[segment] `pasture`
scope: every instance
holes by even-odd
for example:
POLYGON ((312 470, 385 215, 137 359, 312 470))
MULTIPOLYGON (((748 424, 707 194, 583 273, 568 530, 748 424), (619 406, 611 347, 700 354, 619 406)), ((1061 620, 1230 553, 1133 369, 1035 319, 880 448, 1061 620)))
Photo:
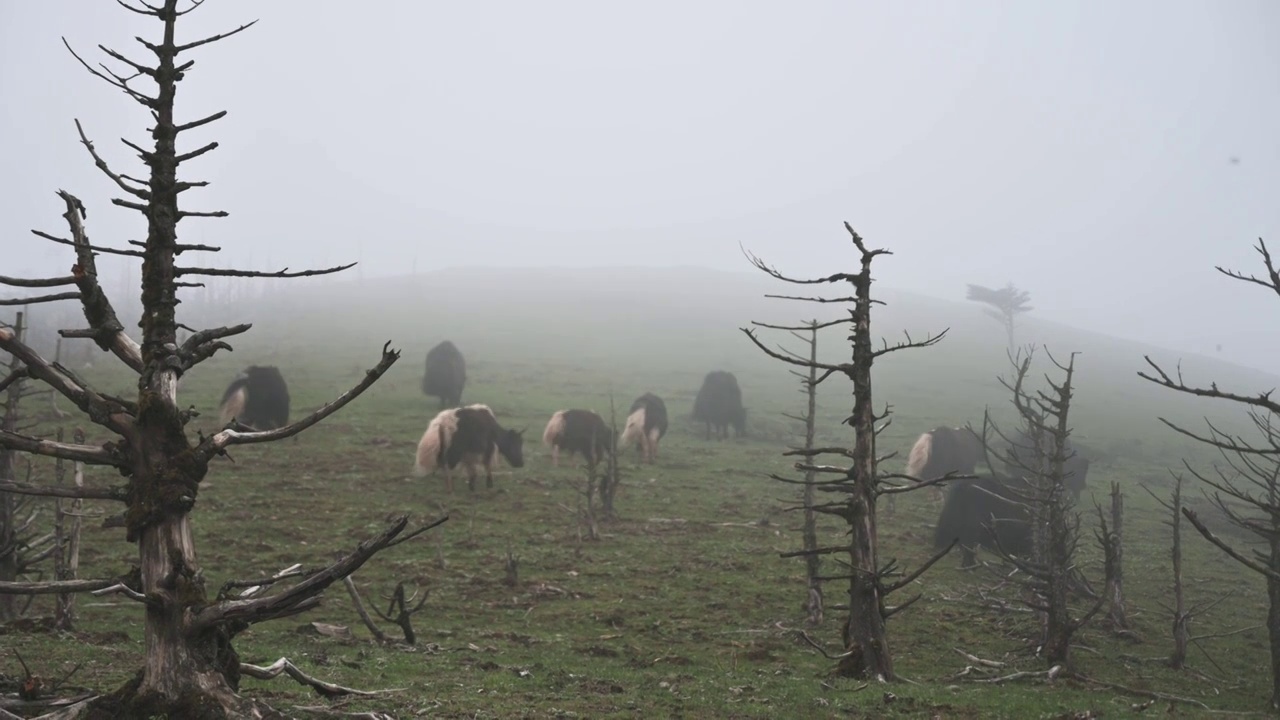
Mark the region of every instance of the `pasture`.
MULTIPOLYGON (((277 364, 288 381, 296 419, 357 382, 387 339, 404 355, 361 399, 293 441, 238 448, 205 479, 194 513, 197 549, 211 591, 230 578, 259 577, 298 563, 316 567, 375 533, 400 512, 421 520, 448 513, 448 523, 379 555, 353 575, 367 602, 375 604, 401 580, 431 594, 414 620, 416 647, 374 644, 341 586, 331 588, 317 611, 253 627, 235 640, 242 661, 266 664, 284 655, 321 679, 365 689, 399 691, 338 703, 347 711, 378 709, 399 717, 492 718, 537 717, 1068 717, 1083 710, 1123 718, 1145 699, 1068 681, 1024 680, 992 685, 955 677, 968 663, 955 649, 1008 664, 996 674, 1044 668, 1027 647, 1037 628, 1015 602, 1005 611, 982 609, 982 589, 998 583, 990 571, 960 572, 958 555, 945 559, 890 602, 921 594, 920 602, 888 621, 896 666, 908 681, 882 686, 826 676, 832 665, 790 631, 804 627, 804 561, 778 557, 799 547, 798 487, 769 480, 767 473, 793 474, 781 452, 800 437, 800 427, 780 414, 803 410, 797 383, 785 366, 765 358, 735 329, 753 320, 794 323, 811 316, 811 307, 760 299, 778 288, 752 275, 710 274, 693 283, 694 271, 622 270, 487 272, 502 306, 443 310, 440 300, 468 281, 458 272, 362 283, 299 284, 267 303, 196 310, 209 323, 255 322, 255 329, 184 379, 179 400, 202 411, 190 430, 216 428, 216 405, 227 382, 248 364, 277 364), (443 338, 456 342, 469 363, 465 402, 486 402, 505 427, 528 427, 524 469, 500 468, 494 490, 444 492, 442 477, 411 478, 414 449, 438 402, 420 393, 424 353, 443 338), (657 465, 641 465, 633 451, 622 458, 617 521, 602 523, 600 540, 586 540, 574 487, 584 476, 577 458, 555 470, 537 439, 551 411, 590 407, 608 418, 613 397, 620 429, 631 400, 650 389, 665 399, 672 419, 657 465), (748 410, 747 438, 707 442, 689 415, 702 376, 714 368, 737 374, 748 410), (658 304, 637 308, 626 303, 657 274, 668 291, 658 304), (312 621, 347 626, 352 638, 319 636, 312 621), (518 558, 518 581, 505 583, 507 550, 518 558)), ((1169 547, 1165 516, 1138 483, 1164 493, 1183 456, 1202 465, 1213 458, 1159 424, 1157 414, 1188 423, 1216 409, 1160 390, 1134 377, 1149 349, 1027 319, 1022 337, 1058 353, 1079 350, 1074 439, 1096 452, 1082 501, 1085 573, 1101 579, 1091 495, 1102 498, 1113 480, 1126 492, 1126 584, 1140 645, 1113 637, 1095 622, 1078 635, 1077 670, 1098 680, 1195 699, 1216 710, 1261 710, 1269 694, 1264 587, 1183 525, 1188 602, 1235 594, 1192 625, 1195 636, 1253 628, 1192 646, 1192 672, 1173 672, 1155 661, 1169 652, 1169 547)), ((937 425, 980 421, 984 404, 1005 420, 1008 397, 995 378, 1006 371, 1001 330, 974 305, 885 293, 872 331, 889 339, 952 327, 938 347, 885 357, 875 368, 877 404, 892 404, 895 419, 879 440, 879 453, 898 452, 885 469, 898 472, 917 433, 937 425)), ((71 683, 110 691, 142 663, 142 611, 129 599, 80 596, 77 631, 61 634, 11 627, 0 644, 19 648, 34 672, 56 677, 83 662, 71 683)), ((909 570, 928 557, 936 507, 925 492, 900 497, 895 513, 880 518, 881 560, 896 558, 909 570)), ((136 558, 120 529, 104 530, 91 518, 85 532, 80 575, 93 578, 122 571, 136 558)), ((833 377, 819 395, 820 444, 852 441, 839 422, 851 405, 847 381, 833 377)), ((1262 392, 1274 380, 1224 363, 1186 358, 1188 378, 1262 392)), ((242 680, 242 689, 283 709, 326 704, 292 680, 242 680)), ((83 374, 104 388, 128 393, 127 378, 104 356, 83 374)), ((836 653, 842 612, 831 610, 810 636, 836 653)), ((841 332, 828 332, 821 341, 824 358, 848 355, 841 332)), ((840 544, 841 525, 822 517, 819 544, 840 544)), ((1242 538, 1214 516, 1211 527, 1235 543, 1242 538)), ((827 603, 841 603, 841 584, 827 584, 827 603)), ((1187 503, 1203 505, 1199 486, 1187 484, 1187 503)), ((90 471, 89 483, 118 483, 120 478, 90 471)), ((5 656, 0 673, 18 675, 17 663, 5 656)), ((1195 717, 1205 710, 1178 704, 1175 713, 1195 717)), ((1162 350, 1155 357, 1171 365, 1179 354, 1162 350)))

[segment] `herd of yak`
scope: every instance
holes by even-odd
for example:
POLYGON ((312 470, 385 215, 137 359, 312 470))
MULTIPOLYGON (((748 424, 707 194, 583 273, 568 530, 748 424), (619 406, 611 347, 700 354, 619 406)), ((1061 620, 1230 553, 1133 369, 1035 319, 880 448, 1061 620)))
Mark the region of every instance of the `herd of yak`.
MULTIPOLYGON (((1026 495, 1025 465, 1018 456, 1037 446, 1036 439, 1023 434, 1008 443, 996 468, 988 457, 982 439, 969 428, 938 427, 919 436, 909 454, 905 474, 922 482, 950 474, 973 476, 979 463, 986 459, 988 475, 949 482, 935 531, 935 543, 940 549, 958 538, 965 565, 972 565, 977 547, 998 548, 1018 556, 1031 551, 1032 533, 1026 504, 1016 499, 1026 495)), ((492 470, 501 457, 514 468, 523 467, 523 430, 503 428, 487 404, 460 404, 467 377, 464 357, 452 342, 445 340, 428 351, 421 392, 439 398, 441 409, 429 424, 417 447, 414 475, 425 476, 442 469, 447 491, 453 492, 452 471, 461 463, 467 470, 470 489, 474 491, 479 467, 484 469, 487 487, 493 487, 492 470)), ((596 411, 574 408, 553 412, 545 428, 542 441, 551 449, 552 466, 558 466, 560 452, 580 455, 591 466, 613 452, 635 445, 644 462, 656 463, 658 443, 668 430, 668 413, 663 399, 648 391, 633 401, 620 438, 596 411)), ((277 367, 251 366, 236 377, 223 394, 220 419, 258 430, 279 428, 288 422, 290 403, 286 382, 277 367)), ((738 437, 744 436, 746 414, 738 381, 732 373, 718 370, 707 373, 693 405, 693 419, 706 425, 706 438, 727 438, 731 426, 738 437)), ((1063 479, 1066 488, 1076 499, 1085 489, 1089 461, 1069 448, 1063 479)))

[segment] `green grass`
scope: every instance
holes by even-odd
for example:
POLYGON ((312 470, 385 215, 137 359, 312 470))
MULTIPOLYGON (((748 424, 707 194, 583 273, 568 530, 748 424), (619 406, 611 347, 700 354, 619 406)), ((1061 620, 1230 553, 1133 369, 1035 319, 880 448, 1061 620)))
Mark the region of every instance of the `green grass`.
MULTIPOLYGON (((800 492, 763 476, 789 470, 780 454, 799 429, 780 414, 802 409, 795 381, 780 364, 762 358, 735 329, 753 319, 785 321, 802 307, 757 301, 759 287, 745 281, 628 317, 609 302, 607 282, 578 321, 532 289, 539 277, 498 280, 511 307, 431 315, 415 287, 448 287, 448 277, 358 287, 334 286, 285 317, 254 317, 249 308, 221 308, 213 322, 254 320, 255 330, 184 380, 180 400, 205 412, 191 429, 213 430, 220 391, 240 367, 257 361, 280 364, 290 384, 296 418, 356 382, 387 338, 405 353, 384 379, 348 408, 293 441, 237 448, 209 472, 194 513, 197 549, 211 593, 229 578, 261 576, 298 562, 315 567, 377 532, 402 511, 423 520, 448 512, 450 521, 416 540, 378 555, 354 576, 370 603, 403 580, 431 593, 416 621, 417 647, 384 647, 371 642, 341 587, 332 588, 316 612, 256 626, 236 639, 243 660, 267 664, 283 654, 314 675, 345 685, 401 691, 343 703, 345 710, 380 709, 399 717, 1060 717, 1087 709, 1123 718, 1140 699, 1067 681, 1030 680, 994 686, 954 678, 967 664, 954 648, 1009 664, 1004 671, 1045 669, 1027 648, 1037 631, 1027 613, 980 610, 977 595, 995 576, 958 570, 958 558, 947 558, 900 596, 924 595, 888 625, 896 668, 907 681, 887 686, 830 678, 832 665, 787 630, 803 627, 803 561, 777 556, 799 546, 798 514, 782 512, 800 492), (414 447, 436 406, 417 391, 424 351, 444 336, 456 340, 468 358, 471 379, 463 400, 491 404, 505 426, 529 426, 525 469, 499 473, 494 490, 444 492, 441 478, 409 478, 414 447), (639 466, 628 453, 616 505, 621 519, 602 525, 603 538, 587 541, 575 516, 577 467, 553 469, 538 439, 551 411, 577 405, 607 413, 611 391, 622 412, 645 389, 665 397, 674 419, 657 466, 639 466), (717 366, 738 372, 751 410, 749 439, 707 443, 687 416, 702 375, 717 366), (307 630, 312 621, 348 625, 356 640, 323 638, 307 630), (503 584, 507 544, 519 559, 519 585, 503 584), (322 321, 350 329, 336 336, 322 321)), ((1209 409, 1136 380, 1143 350, 1117 341, 1031 323, 1027 340, 1048 341, 1055 352, 1082 350, 1075 425, 1079 439, 1097 452, 1089 484, 1101 499, 1112 480, 1127 492, 1126 572, 1131 610, 1142 645, 1116 639, 1095 624, 1079 634, 1078 671, 1106 681, 1198 699, 1218 710, 1255 710, 1266 706, 1269 663, 1263 629, 1205 641, 1191 651, 1196 674, 1174 672, 1151 660, 1168 654, 1168 534, 1163 513, 1137 484, 1168 488, 1167 468, 1209 457, 1157 423, 1156 414, 1192 419, 1209 409)), ((978 421, 984 404, 1005 414, 999 330, 973 308, 897 296, 876 325, 884 336, 952 327, 951 337, 935 348, 885 358, 876 370, 878 401, 895 405, 895 419, 879 448, 905 453, 916 434, 939 423, 978 421)), ((8 632, 0 644, 20 648, 35 672, 55 677, 84 662, 73 682, 106 690, 123 682, 143 661, 142 612, 128 599, 82 596, 75 633, 8 632)), ((1185 570, 1191 602, 1236 593, 1193 627, 1196 635, 1263 624, 1267 607, 1262 583, 1199 539, 1187 534, 1185 570)), ((916 493, 880 519, 881 555, 913 568, 929 556, 934 504, 916 493)), ((135 557, 121 530, 101 530, 92 519, 85 532, 82 577, 115 574, 135 557)), ((850 405, 848 384, 837 378, 824 388, 820 410, 823 441, 848 440, 839 420, 850 405)), ((290 680, 244 680, 242 691, 284 707, 324 703, 290 680)), ((1197 371, 1250 392, 1269 388, 1261 374, 1195 360, 1197 371)), ((85 374, 105 388, 127 392, 131 381, 104 359, 85 374)), ((832 610, 811 636, 837 652, 841 613, 832 610)), ((1086 542, 1082 559, 1090 577, 1100 577, 1098 550, 1086 542)), ((841 526, 824 518, 820 543, 841 543, 841 526)), ((832 333, 823 354, 839 358, 842 340, 832 333)), ((92 484, 119 482, 112 473, 91 471, 92 484)), ((827 602, 840 602, 841 587, 831 583, 827 602)), ((1241 538, 1218 522, 1214 528, 1235 542, 1241 538)))

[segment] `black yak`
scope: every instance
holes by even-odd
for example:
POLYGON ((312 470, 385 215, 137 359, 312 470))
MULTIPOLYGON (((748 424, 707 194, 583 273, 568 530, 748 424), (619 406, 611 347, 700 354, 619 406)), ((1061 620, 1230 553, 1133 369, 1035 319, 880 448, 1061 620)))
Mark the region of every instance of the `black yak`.
POLYGON ((465 361, 461 353, 451 341, 445 340, 432 348, 426 355, 426 365, 422 383, 423 395, 439 397, 441 408, 460 406, 466 379, 465 361))
POLYGON ((551 448, 553 466, 558 467, 559 452, 563 450, 571 455, 575 453, 582 455, 589 465, 593 465, 608 455, 614 446, 613 432, 600 415, 593 411, 582 409, 560 410, 553 414, 544 430, 543 442, 551 448))
POLYGON ((470 490, 475 491, 476 464, 484 466, 486 474, 486 487, 493 488, 492 470, 500 454, 513 468, 523 467, 523 430, 502 429, 489 406, 474 404, 466 407, 446 409, 437 414, 424 433, 418 446, 414 470, 414 475, 425 476, 441 466, 444 470, 447 492, 453 492, 452 470, 460 463, 466 464, 470 490))
POLYGON ((728 426, 733 425, 737 437, 742 437, 745 433, 746 410, 742 403, 742 394, 736 378, 731 372, 717 370, 707 374, 694 402, 693 419, 706 423, 706 439, 711 439, 711 427, 715 426, 718 438, 723 439, 728 436, 728 426))
POLYGON ((279 370, 273 366, 250 366, 237 376, 225 390, 221 403, 220 410, 221 420, 224 425, 234 420, 241 424, 260 431, 279 428, 287 424, 290 410, 290 398, 285 380, 279 370))
POLYGON ((645 393, 633 402, 619 444, 624 448, 636 443, 643 459, 651 464, 655 462, 659 440, 666 434, 668 427, 668 415, 664 401, 653 393, 645 393))
MULTIPOLYGON (((1007 475, 999 478, 983 477, 956 481, 950 484, 935 530, 935 547, 940 550, 957 537, 962 548, 964 566, 973 566, 975 551, 979 546, 994 550, 996 546, 991 534, 993 529, 1000 545, 1009 554, 1024 557, 1031 554, 1033 541, 1028 508, 1022 503, 1036 494, 1031 483, 1024 478, 1028 470, 1018 469, 1023 475, 1007 475)), ((1072 500, 1077 500, 1085 487, 1089 461, 1078 454, 1071 454, 1064 463, 1063 483, 1072 500)))
POLYGON ((1020 497, 1030 495, 1030 486, 1022 479, 999 479, 988 477, 960 480, 950 483, 935 530, 934 548, 941 550, 956 539, 963 553, 962 566, 967 567, 974 565, 976 548, 983 547, 994 550, 997 540, 1005 552, 1020 557, 1027 557, 1033 550, 1033 540, 1027 507, 1021 502, 1020 497))

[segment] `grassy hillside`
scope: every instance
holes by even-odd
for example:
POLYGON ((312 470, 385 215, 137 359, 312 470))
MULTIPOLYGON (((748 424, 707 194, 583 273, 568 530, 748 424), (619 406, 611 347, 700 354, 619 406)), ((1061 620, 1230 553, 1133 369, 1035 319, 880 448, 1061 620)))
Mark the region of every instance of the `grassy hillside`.
MULTIPOLYGON (((800 410, 797 382, 736 330, 754 320, 789 323, 813 316, 815 307, 761 296, 795 290, 753 275, 719 274, 696 269, 600 269, 596 270, 462 270, 365 282, 302 283, 258 304, 188 309, 210 324, 253 321, 255 329, 183 380, 181 400, 205 412, 194 428, 212 430, 220 391, 239 368, 252 363, 278 363, 290 383, 296 417, 356 382, 387 339, 405 354, 388 375, 355 404, 292 442, 241 448, 209 473, 195 512, 198 547, 211 590, 230 577, 261 576, 295 563, 314 566, 380 530, 387 518, 405 510, 424 518, 448 511, 451 520, 421 539, 386 552, 355 575, 369 601, 404 579, 431 593, 415 624, 420 640, 413 648, 374 645, 339 587, 315 613, 254 627, 237 642, 245 661, 267 662, 286 654, 309 671, 342 684, 401 691, 343 704, 343 710, 384 709, 399 717, 1058 717, 1085 710, 1127 717, 1140 699, 1072 682, 973 683, 958 675, 967 663, 955 649, 1008 663, 1006 671, 1043 669, 1028 649, 1035 623, 991 572, 961 572, 950 557, 903 593, 923 598, 889 623, 898 670, 912 681, 881 689, 825 676, 832 665, 788 631, 803 626, 803 564, 777 555, 798 545, 797 516, 783 511, 799 492, 763 476, 788 469, 780 454, 797 430, 781 413, 800 410), (501 473, 495 489, 444 494, 441 480, 408 478, 414 447, 436 405, 418 391, 425 351, 447 337, 468 356, 470 380, 463 401, 488 403, 506 426, 529 426, 525 468, 501 473), (550 412, 575 405, 607 412, 611 394, 621 408, 647 389, 666 397, 674 422, 656 467, 624 462, 617 521, 605 524, 601 540, 587 541, 576 517, 578 468, 552 469, 537 439, 550 412), (701 376, 718 367, 738 373, 750 411, 747 439, 707 443, 688 417, 701 376), (307 628, 311 621, 347 625, 355 639, 320 638, 307 628), (519 582, 504 584, 507 549, 519 558, 519 582), (1004 612, 981 608, 994 597, 1012 601, 1004 612)), ((1144 352, 1174 364, 1178 354, 1027 319, 1021 337, 1061 355, 1078 350, 1077 438, 1095 454, 1089 484, 1100 496, 1116 481, 1128 495, 1127 581, 1141 645, 1114 638, 1098 626, 1084 631, 1076 658, 1082 673, 1111 682, 1193 698, 1219 710, 1263 708, 1268 693, 1266 637, 1261 628, 1202 641, 1191 659, 1196 673, 1175 673, 1152 661, 1169 651, 1167 527, 1139 482, 1162 488, 1181 458, 1213 459, 1157 423, 1158 414, 1191 423, 1221 409, 1158 389, 1136 377, 1144 352)), ((876 366, 877 396, 897 413, 879 448, 904 454, 917 433, 939 424, 979 421, 984 405, 1006 417, 1007 396, 995 379, 1006 370, 1002 331, 974 306, 883 290, 874 330, 890 340, 951 328, 938 347, 892 355, 876 366)), ((131 601, 84 597, 77 633, 6 635, 32 649, 40 673, 56 676, 84 661, 75 681, 106 688, 124 680, 141 661, 141 612, 131 601)), ((1193 632, 1208 635, 1262 624, 1266 601, 1261 584, 1197 538, 1187 537, 1186 570, 1191 601, 1236 593, 1199 622, 1193 632)), ((935 507, 927 497, 906 497, 880 522, 885 554, 911 568, 928 557, 935 507)), ((85 577, 119 572, 133 557, 120 532, 90 524, 82 566, 85 577)), ((1272 387, 1276 379, 1206 358, 1183 358, 1187 378, 1255 392, 1272 387)), ((825 440, 849 439, 839 422, 851 405, 848 384, 836 377, 823 387, 820 412, 825 440)), ((284 707, 321 703, 287 682, 244 681, 245 688, 284 707)), ((96 384, 127 393, 132 382, 105 358, 84 372, 96 384)), ((811 635, 836 651, 840 618, 833 610, 811 635)), ((825 359, 848 355, 841 332, 829 331, 822 340, 825 359)), ((1099 578, 1098 552, 1086 541, 1084 568, 1099 578)), ((841 526, 824 521, 822 542, 840 543, 841 526)), ((827 601, 839 602, 840 586, 831 584, 827 601)), ((89 482, 118 481, 99 472, 89 482)))

